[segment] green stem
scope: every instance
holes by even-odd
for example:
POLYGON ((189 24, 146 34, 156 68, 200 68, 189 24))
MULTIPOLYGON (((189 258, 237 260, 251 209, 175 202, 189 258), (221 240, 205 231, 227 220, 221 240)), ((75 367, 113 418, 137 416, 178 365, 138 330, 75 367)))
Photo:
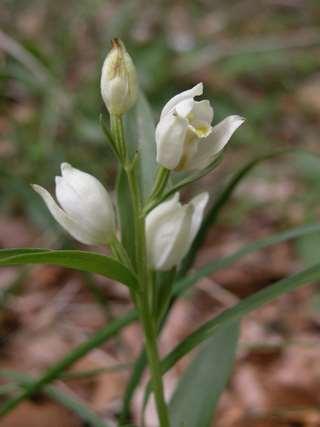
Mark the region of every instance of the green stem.
POLYGON ((170 175, 170 170, 167 169, 162 166, 159 166, 157 170, 157 171, 153 188, 151 193, 149 197, 149 202, 151 202, 158 198, 163 192, 166 186, 168 179, 170 175))
MULTIPOLYGON (((135 303, 136 303, 144 333, 146 350, 150 371, 152 384, 154 392, 157 410, 160 423, 160 427, 170 427, 168 412, 164 396, 163 385, 160 364, 160 359, 157 346, 156 321, 152 314, 152 309, 151 305, 153 288, 149 273, 146 249, 145 228, 145 219, 142 210, 142 199, 136 175, 135 162, 130 163, 126 160, 124 167, 127 176, 132 202, 134 219, 135 235, 136 268, 141 292, 136 297, 135 303)), ((123 135, 119 129, 123 129, 120 117, 114 126, 116 143, 119 148, 125 146, 123 135)))
POLYGON ((130 259, 125 249, 121 243, 117 238, 118 237, 114 236, 113 237, 108 243, 109 246, 115 258, 122 263, 132 272, 133 272, 133 267, 130 259))
POLYGON ((136 247, 137 271, 141 289, 141 294, 138 300, 138 309, 145 336, 145 344, 149 365, 151 377, 160 424, 161 427, 168 427, 170 426, 167 408, 165 401, 161 371, 160 366, 160 360, 156 343, 157 337, 155 325, 155 320, 152 315, 150 302, 152 301, 152 285, 147 265, 147 261, 145 235, 145 229, 144 218, 141 213, 141 199, 136 177, 133 168, 127 168, 127 174, 134 210, 136 237, 136 247))
POLYGON ((118 155, 122 164, 125 164, 127 160, 127 148, 125 144, 124 135, 122 116, 111 114, 110 116, 111 128, 114 140, 115 140, 115 144, 118 155))

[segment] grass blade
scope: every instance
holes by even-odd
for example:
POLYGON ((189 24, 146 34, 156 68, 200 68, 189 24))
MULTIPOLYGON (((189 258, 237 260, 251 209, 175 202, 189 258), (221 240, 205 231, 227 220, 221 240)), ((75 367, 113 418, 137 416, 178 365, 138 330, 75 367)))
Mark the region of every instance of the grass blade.
POLYGON ((163 373, 167 371, 181 358, 201 343, 210 337, 220 328, 228 323, 239 320, 249 313, 283 295, 320 278, 320 262, 312 267, 297 273, 287 278, 283 279, 264 289, 244 299, 236 305, 226 310, 221 314, 210 320, 197 329, 179 344, 164 358, 162 363, 163 373))
POLYGON ((96 333, 93 337, 81 344, 50 368, 41 376, 36 380, 25 390, 13 398, 6 401, 0 408, 0 416, 3 416, 8 413, 24 400, 39 392, 47 385, 59 377, 63 372, 69 368, 78 360, 83 357, 93 349, 98 347, 114 336, 124 327, 128 325, 137 318, 136 311, 132 310, 122 317, 115 320, 105 327, 96 333))
MULTIPOLYGON (((81 399, 63 391, 59 388, 54 386, 48 386, 44 389, 44 393, 53 400, 61 404, 75 413, 85 422, 90 426, 95 427, 110 427, 110 425, 105 422, 86 405, 81 399)), ((20 387, 26 388, 32 384, 33 378, 27 374, 14 371, 10 370, 0 370, 0 377, 5 377, 18 383, 20 387)))
POLYGON ((231 265, 243 257, 247 255, 270 246, 271 246, 293 239, 320 231, 320 224, 310 224, 275 234, 265 238, 244 246, 230 255, 224 257, 213 261, 205 265, 194 274, 178 280, 174 287, 174 296, 178 296, 185 292, 201 278, 207 276, 231 265))
POLYGON ((180 278, 192 267, 199 249, 203 243, 206 235, 209 229, 216 221, 221 210, 230 199, 234 191, 246 176, 257 166, 261 163, 277 156, 287 154, 291 152, 291 150, 282 150, 260 156, 247 163, 233 175, 233 176, 222 191, 221 191, 213 205, 207 214, 188 253, 183 262, 179 274, 180 278))

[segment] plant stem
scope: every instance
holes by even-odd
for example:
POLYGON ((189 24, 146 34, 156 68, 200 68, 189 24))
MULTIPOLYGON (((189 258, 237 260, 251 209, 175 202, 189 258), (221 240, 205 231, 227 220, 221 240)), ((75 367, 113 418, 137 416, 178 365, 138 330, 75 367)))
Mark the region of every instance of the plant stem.
POLYGON ((122 117, 112 114, 110 116, 111 128, 113 136, 115 143, 117 153, 122 164, 125 164, 127 159, 127 148, 125 144, 124 137, 124 133, 122 117))
MULTIPOLYGON (((136 268, 141 292, 136 295, 135 301, 139 314, 144 333, 146 350, 152 383, 160 425, 160 427, 170 427, 168 412, 164 396, 163 386, 160 361, 157 345, 156 320, 153 316, 151 304, 152 300, 153 286, 149 272, 147 258, 145 232, 145 219, 143 214, 142 199, 135 168, 135 162, 129 162, 126 160, 124 167, 127 176, 132 202, 134 219, 135 235, 136 268)), ((125 151, 119 147, 125 147, 124 135, 123 137, 121 118, 116 118, 118 122, 114 124, 116 143, 122 153, 125 151)))
POLYGON ((151 377, 160 424, 161 427, 168 427, 170 426, 167 408, 164 397, 163 385, 160 364, 160 360, 156 343, 157 337, 155 325, 155 319, 153 318, 150 304, 152 300, 152 284, 149 277, 146 250, 144 217, 141 215, 140 196, 134 169, 128 167, 127 173, 134 210, 136 234, 136 247, 137 271, 141 289, 141 294, 138 299, 138 309, 144 332, 146 349, 149 365, 151 377))
POLYGON ((147 204, 152 202, 158 198, 163 192, 165 188, 170 175, 170 171, 162 166, 159 166, 156 175, 154 185, 148 200, 149 201, 147 204))

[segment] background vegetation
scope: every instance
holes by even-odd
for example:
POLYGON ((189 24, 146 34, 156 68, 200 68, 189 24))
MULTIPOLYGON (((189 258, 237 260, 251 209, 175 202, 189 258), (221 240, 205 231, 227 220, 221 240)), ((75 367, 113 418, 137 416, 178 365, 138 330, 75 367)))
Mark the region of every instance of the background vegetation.
MULTIPOLYGON (((32 192, 29 183, 35 182, 51 189, 61 161, 66 161, 101 178, 111 188, 115 178, 115 167, 99 124, 99 115, 104 110, 99 91, 100 67, 109 47, 111 38, 117 36, 123 39, 138 68, 141 86, 152 105, 156 120, 165 101, 176 93, 201 80, 205 83, 206 97, 213 101, 216 121, 229 114, 239 114, 246 117, 246 123, 234 137, 223 163, 214 174, 196 185, 208 189, 214 194, 229 175, 253 157, 276 150, 291 149, 288 153, 261 164, 239 188, 219 219, 218 228, 210 235, 198 260, 200 264, 243 243, 283 229, 318 220, 320 215, 319 191, 320 187, 319 128, 320 106, 320 6, 317 0, 300 0, 156 1, 54 0, 3 0, 0 5, 0 193, 0 246, 13 247, 23 245, 67 247, 76 245, 54 223, 40 199, 32 192)), ((214 278, 219 285, 217 290, 214 285, 193 295, 191 301, 206 307, 200 292, 214 292, 213 298, 227 303, 262 287, 274 279, 283 277, 302 263, 309 265, 318 260, 320 234, 312 234, 252 260, 214 278)), ((32 297, 44 286, 43 305, 50 300, 53 286, 61 285, 60 270, 49 270, 44 279, 29 277, 24 283, 24 272, 18 276, 0 276, 1 302, 3 309, 0 325, 4 337, 14 334, 30 334, 28 322, 31 309, 12 308, 15 303, 32 297), (16 297, 7 298, 7 289, 18 293, 16 297)), ((282 304, 274 314, 264 314, 249 324, 245 340, 252 340, 255 326, 281 338, 280 347, 297 338, 295 334, 305 332, 315 338, 319 325, 319 295, 315 287, 313 292, 298 294, 296 302, 289 300, 284 319, 277 321, 282 304), (296 309, 300 303, 303 308, 301 316, 294 320, 288 311, 296 309)), ((82 302, 94 297, 102 302, 104 315, 119 311, 127 297, 116 291, 110 294, 102 286, 86 278, 91 293, 78 297, 82 302)), ((30 358, 29 365, 41 370, 48 362, 30 358)), ((314 405, 298 396, 293 404, 294 408, 314 405)), ((5 357, 15 365, 11 347, 5 346, 5 357)), ((254 364, 255 351, 247 354, 250 370, 254 364)), ((221 410, 226 414, 232 412, 226 398, 221 410)), ((243 359, 238 371, 243 376, 248 362, 243 359)), ((303 385, 310 394, 314 385, 311 380, 303 385)), ((91 320, 84 327, 90 330, 98 326, 91 320)), ((226 417, 221 426, 237 425, 226 417)), ((195 323, 191 313, 187 328, 192 328, 195 323)), ((239 411, 245 413, 248 408, 238 402, 239 411)), ((265 332, 258 335, 258 341, 266 338, 265 332)), ((278 364, 284 363, 283 353, 277 360, 278 364)), ((310 378, 320 374, 308 370, 310 378)), ((244 384, 250 391, 250 377, 244 384)), ((240 399, 235 391, 231 400, 240 399)), ((269 424, 262 425, 277 425, 273 417, 269 424)), ((209 311, 218 308, 211 304, 209 311)))

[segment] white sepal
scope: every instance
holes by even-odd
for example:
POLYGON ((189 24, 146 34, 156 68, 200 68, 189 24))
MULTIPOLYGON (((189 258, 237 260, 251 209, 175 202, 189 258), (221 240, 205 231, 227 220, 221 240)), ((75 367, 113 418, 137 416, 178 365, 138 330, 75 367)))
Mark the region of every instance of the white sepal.
POLYGON ((188 124, 187 120, 169 112, 158 124, 155 131, 157 150, 157 162, 168 169, 175 169, 178 165, 182 156, 184 143, 188 128, 188 124))
POLYGON ((179 264, 188 251, 197 232, 201 224, 205 207, 208 201, 208 193, 203 193, 195 197, 187 205, 182 205, 179 201, 179 193, 177 193, 170 199, 160 204, 147 215, 146 222, 146 237, 149 262, 153 269, 163 271, 167 271, 179 264))
POLYGON ((161 119, 167 114, 173 111, 174 109, 179 103, 188 99, 193 99, 194 97, 202 95, 203 91, 203 83, 199 83, 190 89, 182 92, 171 98, 165 105, 162 110, 160 118, 161 119))
POLYGON ((64 162, 61 166, 62 177, 56 177, 56 196, 60 206, 55 201, 47 190, 37 185, 33 185, 33 189, 43 198, 50 212, 59 224, 76 239, 85 244, 105 244, 113 238, 115 231, 115 216, 112 202, 108 193, 99 181, 91 175, 77 169, 64 162))
POLYGON ((212 128, 211 134, 206 138, 200 141, 198 145, 196 154, 191 158, 186 166, 187 170, 200 170, 205 168, 211 164, 214 160, 217 155, 225 146, 229 141, 234 132, 244 123, 245 119, 242 117, 235 115, 233 115, 226 118, 212 128))

